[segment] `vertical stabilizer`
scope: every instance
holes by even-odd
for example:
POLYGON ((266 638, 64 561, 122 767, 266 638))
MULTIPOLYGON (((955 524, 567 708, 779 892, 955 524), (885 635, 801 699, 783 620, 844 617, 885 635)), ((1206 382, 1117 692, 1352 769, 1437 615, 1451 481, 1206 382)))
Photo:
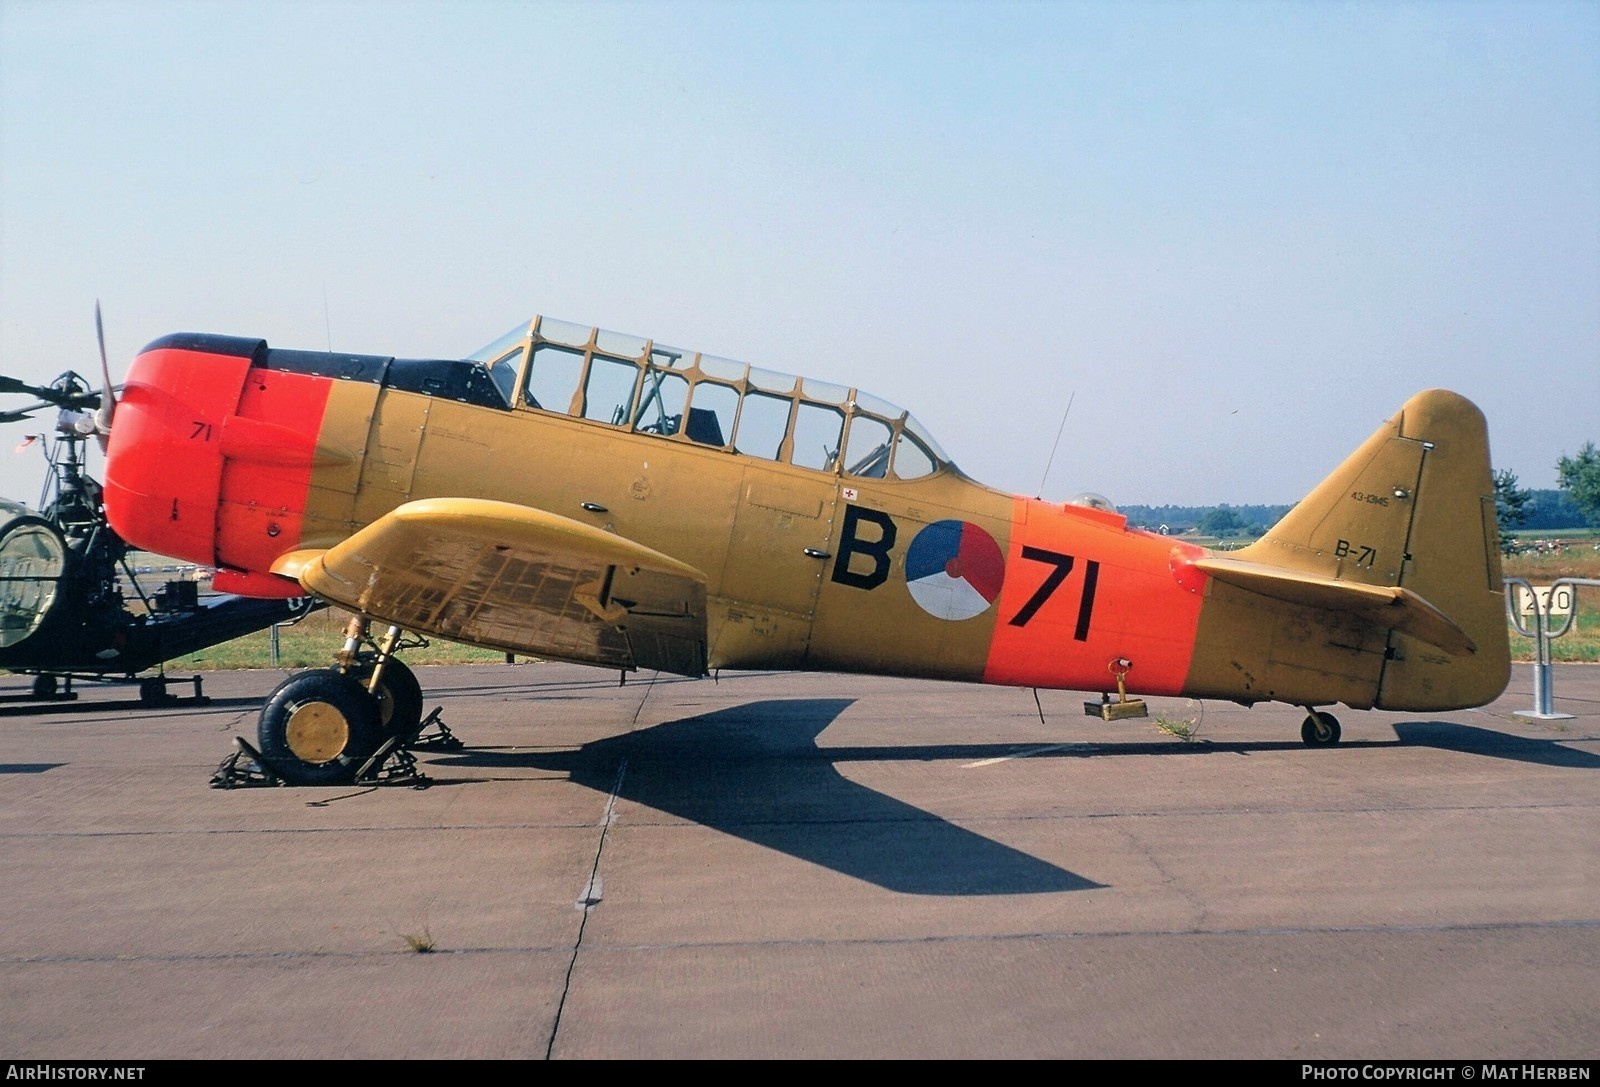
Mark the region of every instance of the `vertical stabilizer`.
POLYGON ((1239 558, 1346 583, 1404 588, 1447 617, 1465 633, 1472 648, 1452 651, 1393 629, 1387 633, 1372 704, 1388 709, 1431 710, 1483 705, 1499 696, 1509 679, 1509 646, 1486 422, 1480 410, 1464 397, 1441 389, 1420 392, 1259 541, 1238 554, 1239 558))

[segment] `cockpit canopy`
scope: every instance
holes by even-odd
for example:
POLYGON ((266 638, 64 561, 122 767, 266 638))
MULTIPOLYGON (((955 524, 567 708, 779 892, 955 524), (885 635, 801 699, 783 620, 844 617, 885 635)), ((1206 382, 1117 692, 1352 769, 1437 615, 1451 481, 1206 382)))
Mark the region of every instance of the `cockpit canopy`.
POLYGON ((859 390, 760 369, 737 361, 661 345, 645 339, 540 316, 519 325, 469 357, 483 366, 512 406, 582 418, 641 433, 718 448, 816 470, 864 478, 919 478, 951 466, 948 456, 908 412, 859 390))

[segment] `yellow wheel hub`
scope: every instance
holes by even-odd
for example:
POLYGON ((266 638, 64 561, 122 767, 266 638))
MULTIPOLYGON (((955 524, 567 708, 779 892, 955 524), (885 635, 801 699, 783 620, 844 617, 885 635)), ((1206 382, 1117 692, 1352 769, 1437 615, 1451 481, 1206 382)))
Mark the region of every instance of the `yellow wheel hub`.
POLYGON ((312 764, 323 764, 339 756, 346 748, 350 739, 349 723, 341 711, 327 702, 311 701, 296 706, 290 714, 285 733, 285 739, 288 747, 299 760, 312 764))

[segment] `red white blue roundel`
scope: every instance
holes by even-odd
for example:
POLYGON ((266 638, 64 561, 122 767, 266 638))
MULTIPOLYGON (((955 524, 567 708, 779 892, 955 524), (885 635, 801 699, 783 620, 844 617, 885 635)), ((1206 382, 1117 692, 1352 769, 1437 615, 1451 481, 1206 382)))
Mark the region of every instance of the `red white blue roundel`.
POLYGON ((939 521, 925 527, 914 537, 906 553, 905 570, 908 588, 913 598, 924 610, 941 619, 962 620, 977 616, 987 609, 999 595, 1004 575, 1004 555, 994 538, 982 528, 972 523, 953 519, 939 521))

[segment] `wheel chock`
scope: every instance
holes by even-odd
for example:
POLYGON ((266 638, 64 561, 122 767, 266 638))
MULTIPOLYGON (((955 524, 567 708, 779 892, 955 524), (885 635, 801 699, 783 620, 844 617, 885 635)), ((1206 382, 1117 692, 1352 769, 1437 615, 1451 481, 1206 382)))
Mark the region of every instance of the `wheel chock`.
POLYGON ((211 778, 210 783, 213 788, 236 788, 248 785, 284 785, 283 779, 273 773, 262 754, 241 737, 235 736, 234 751, 224 758, 211 778))

